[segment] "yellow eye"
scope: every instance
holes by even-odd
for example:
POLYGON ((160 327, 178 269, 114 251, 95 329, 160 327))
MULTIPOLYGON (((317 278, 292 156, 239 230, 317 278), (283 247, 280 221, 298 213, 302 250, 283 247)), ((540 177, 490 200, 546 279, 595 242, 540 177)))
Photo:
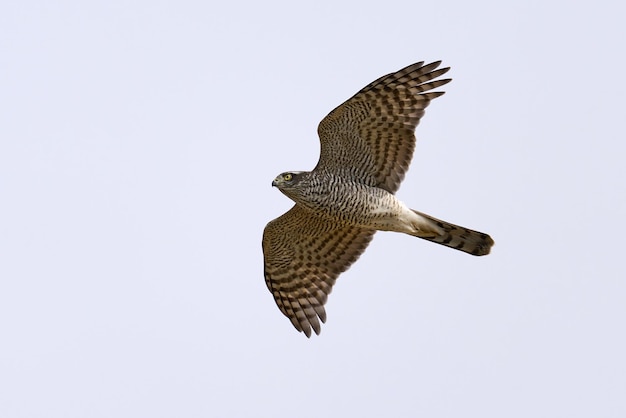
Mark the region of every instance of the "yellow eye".
POLYGON ((283 178, 286 181, 291 181, 293 177, 294 176, 290 173, 288 173, 284 175, 283 178))

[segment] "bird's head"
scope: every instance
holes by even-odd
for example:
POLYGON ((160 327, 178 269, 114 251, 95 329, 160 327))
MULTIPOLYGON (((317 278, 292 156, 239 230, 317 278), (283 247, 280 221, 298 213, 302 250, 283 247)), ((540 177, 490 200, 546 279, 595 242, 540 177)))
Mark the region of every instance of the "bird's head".
POLYGON ((297 200, 299 196, 302 187, 301 181, 305 179, 308 172, 299 171, 283 172, 272 181, 272 186, 277 187, 282 193, 295 200, 297 200))
POLYGON ((282 173, 275 178, 272 182, 272 186, 277 187, 281 190, 292 188, 302 179, 302 175, 306 172, 296 171, 286 172, 282 173))

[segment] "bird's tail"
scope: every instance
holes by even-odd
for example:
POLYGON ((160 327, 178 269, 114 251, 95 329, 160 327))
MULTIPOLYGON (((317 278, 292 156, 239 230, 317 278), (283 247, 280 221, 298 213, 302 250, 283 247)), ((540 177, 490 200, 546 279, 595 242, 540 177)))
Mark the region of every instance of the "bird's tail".
POLYGON ((487 234, 449 223, 432 217, 423 213, 413 210, 418 215, 424 218, 428 223, 432 223, 432 229, 415 234, 415 236, 455 249, 477 256, 487 255, 494 244, 493 239, 487 234))

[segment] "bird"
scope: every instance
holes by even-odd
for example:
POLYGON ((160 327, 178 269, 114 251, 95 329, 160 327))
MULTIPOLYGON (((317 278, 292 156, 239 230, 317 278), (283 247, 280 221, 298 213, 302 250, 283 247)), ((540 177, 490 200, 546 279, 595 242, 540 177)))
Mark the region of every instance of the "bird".
POLYGON ((434 90, 450 82, 450 78, 439 78, 449 71, 449 67, 439 68, 441 61, 426 64, 422 61, 376 79, 329 113, 319 124, 318 131, 321 146, 319 161, 312 171, 284 171, 273 180, 271 184, 296 203, 290 210, 268 223, 263 232, 262 244, 265 282, 281 312, 288 318, 296 329, 310 338, 312 331, 319 335, 327 317, 324 306, 339 275, 350 267, 365 250, 377 231, 394 231, 417 237, 477 256, 489 254, 494 242, 490 235, 444 221, 410 208, 395 196, 411 162, 416 142, 414 131, 430 102, 445 93, 434 90))

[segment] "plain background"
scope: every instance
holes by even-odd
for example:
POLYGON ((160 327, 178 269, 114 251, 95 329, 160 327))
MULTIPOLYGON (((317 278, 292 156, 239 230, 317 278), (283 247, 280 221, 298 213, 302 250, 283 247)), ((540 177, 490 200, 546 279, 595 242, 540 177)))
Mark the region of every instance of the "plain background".
POLYGON ((623 11, 616 1, 458 1, 240 2, 181 1, 1 2, 0 16, 0 417, 29 417, 611 417, 626 417, 624 217, 626 211, 624 101, 626 95, 623 11), (419 60, 439 60, 452 67, 447 94, 432 103, 417 130, 418 144, 412 166, 398 194, 412 208, 491 234, 497 243, 491 255, 477 258, 401 234, 379 233, 359 261, 340 278, 327 304, 328 320, 319 337, 305 338, 278 311, 262 277, 261 234, 266 223, 288 209, 292 203, 269 184, 280 171, 313 169, 318 157, 317 124, 329 111, 376 78, 419 60))

